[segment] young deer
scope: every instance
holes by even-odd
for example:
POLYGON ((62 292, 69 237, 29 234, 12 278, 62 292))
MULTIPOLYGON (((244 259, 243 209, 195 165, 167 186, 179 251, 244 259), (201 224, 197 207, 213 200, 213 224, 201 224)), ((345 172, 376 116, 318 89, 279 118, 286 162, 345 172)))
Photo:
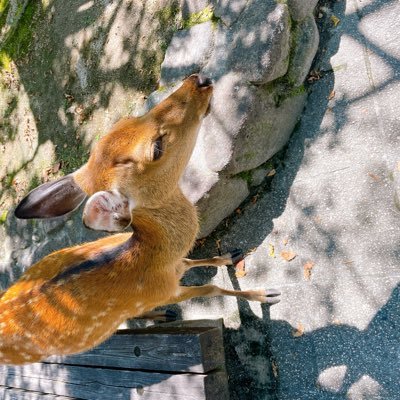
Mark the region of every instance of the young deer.
POLYGON ((178 181, 188 161, 194 146, 201 119, 208 110, 212 89, 211 81, 192 74, 178 90, 143 117, 123 119, 95 146, 87 164, 74 173, 51 183, 47 183, 32 191, 17 207, 15 215, 20 218, 44 218, 62 215, 74 209, 90 194, 83 213, 83 221, 90 228, 111 231, 121 231, 130 225, 134 232, 116 234, 96 241, 56 251, 29 268, 18 281, 0 297, 0 363, 17 364, 36 362, 54 354, 63 355, 85 351, 107 339, 125 319, 146 314, 156 307, 200 296, 230 295, 272 304, 278 302, 279 292, 262 290, 240 291, 227 290, 211 285, 196 287, 179 286, 179 281, 186 270, 196 266, 233 264, 231 255, 204 260, 183 259, 193 246, 198 229, 197 215, 194 207, 184 196, 178 186, 178 181))

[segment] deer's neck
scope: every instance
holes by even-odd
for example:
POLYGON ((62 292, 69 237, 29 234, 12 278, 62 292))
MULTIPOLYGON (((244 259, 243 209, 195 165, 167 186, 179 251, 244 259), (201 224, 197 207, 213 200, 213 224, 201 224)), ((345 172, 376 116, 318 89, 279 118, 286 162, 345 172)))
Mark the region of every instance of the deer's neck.
POLYGON ((187 199, 178 187, 174 192, 163 204, 156 208, 149 208, 143 207, 133 210, 132 215, 132 226, 138 237, 145 247, 149 247, 149 251, 161 251, 173 259, 186 256, 193 246, 198 230, 198 221, 196 209, 187 199))

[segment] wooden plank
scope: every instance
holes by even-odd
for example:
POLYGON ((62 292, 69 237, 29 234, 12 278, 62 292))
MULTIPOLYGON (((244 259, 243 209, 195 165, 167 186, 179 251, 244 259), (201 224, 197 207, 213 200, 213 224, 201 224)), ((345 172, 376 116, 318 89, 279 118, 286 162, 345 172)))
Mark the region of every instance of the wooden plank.
POLYGON ((42 393, 23 390, 14 388, 0 387, 0 398, 3 400, 76 400, 76 398, 55 395, 53 394, 46 394, 42 393))
POLYGON ((159 327, 151 329, 131 330, 119 332, 93 350, 81 354, 65 357, 55 356, 48 358, 46 362, 73 365, 97 366, 128 369, 158 371, 205 373, 220 368, 224 368, 224 354, 222 333, 218 328, 196 327, 191 328, 177 327, 159 327))
POLYGON ((218 371, 206 375, 200 374, 174 374, 150 372, 117 370, 53 364, 38 363, 24 366, 14 367, 0 366, 0 385, 16 388, 88 400, 161 400, 223 400, 228 399, 226 373, 218 371))

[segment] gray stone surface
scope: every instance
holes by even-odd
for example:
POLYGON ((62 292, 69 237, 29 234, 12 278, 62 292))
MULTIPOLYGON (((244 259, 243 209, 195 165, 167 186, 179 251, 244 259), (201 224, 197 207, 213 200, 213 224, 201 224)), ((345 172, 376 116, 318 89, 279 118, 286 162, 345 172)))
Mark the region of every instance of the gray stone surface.
POLYGON ((250 0, 213 0, 214 12, 217 17, 220 18, 225 26, 229 26, 236 22, 239 17, 246 7, 250 0))
POLYGON ((298 120, 300 114, 303 109, 307 95, 305 91, 291 93, 287 93, 288 97, 282 100, 278 107, 274 98, 276 94, 275 90, 263 89, 266 93, 257 95, 258 101, 253 108, 254 118, 249 118, 249 122, 235 141, 231 161, 226 169, 229 173, 234 175, 244 171, 251 170, 259 166, 268 160, 286 144, 298 120))
POLYGON ((210 233, 215 227, 215 220, 218 219, 227 217, 232 214, 239 205, 244 201, 249 194, 248 182, 240 178, 234 178, 228 179, 221 176, 217 183, 214 185, 213 190, 204 197, 196 204, 200 215, 201 234, 198 236, 203 237, 210 233), (221 199, 229 199, 229 201, 221 201, 221 199))
POLYGON ((319 35, 317 26, 314 17, 310 15, 296 25, 292 35, 292 48, 289 69, 287 75, 288 79, 296 86, 302 85, 309 72, 313 60, 318 49, 319 39, 319 35))
POLYGON ((314 9, 318 2, 318 0, 287 0, 287 3, 289 7, 292 18, 296 21, 300 21, 302 20, 307 16, 313 13, 314 9))
POLYGON ((400 211, 400 161, 395 168, 393 172, 393 178, 394 194, 395 204, 399 211, 400 211))
POLYGON ((262 184, 266 177, 270 174, 273 176, 273 169, 274 169, 271 164, 270 166, 262 166, 251 171, 251 177, 250 186, 252 187, 256 187, 262 184))
POLYGON ((259 84, 270 82, 284 75, 287 70, 289 59, 289 43, 290 39, 289 22, 289 13, 286 5, 263 0, 253 0, 239 18, 226 41, 229 63, 232 70, 241 72, 245 80, 259 84))
POLYGON ((176 80, 180 80, 191 73, 198 72, 204 67, 208 59, 213 48, 214 36, 213 23, 211 21, 196 25, 186 30, 178 31, 173 37, 167 49, 163 63, 161 65, 161 76, 160 85, 170 84, 176 80))

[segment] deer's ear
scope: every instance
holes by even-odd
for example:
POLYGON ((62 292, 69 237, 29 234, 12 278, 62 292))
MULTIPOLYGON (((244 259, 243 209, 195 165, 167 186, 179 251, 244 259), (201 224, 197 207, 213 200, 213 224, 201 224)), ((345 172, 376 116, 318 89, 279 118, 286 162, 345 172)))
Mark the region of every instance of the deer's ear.
POLYGON ((83 224, 90 229, 111 232, 118 232, 127 228, 131 223, 131 219, 130 204, 128 198, 123 195, 117 190, 111 191, 101 191, 96 193, 89 198, 85 206, 83 213, 83 224))
POLYGON ((20 202, 14 212, 15 216, 20 219, 43 218, 49 218, 61 216, 70 212, 77 208, 85 199, 86 195, 76 182, 71 174, 70 174, 55 181, 46 183, 39 186, 33 190, 24 198, 20 202))

